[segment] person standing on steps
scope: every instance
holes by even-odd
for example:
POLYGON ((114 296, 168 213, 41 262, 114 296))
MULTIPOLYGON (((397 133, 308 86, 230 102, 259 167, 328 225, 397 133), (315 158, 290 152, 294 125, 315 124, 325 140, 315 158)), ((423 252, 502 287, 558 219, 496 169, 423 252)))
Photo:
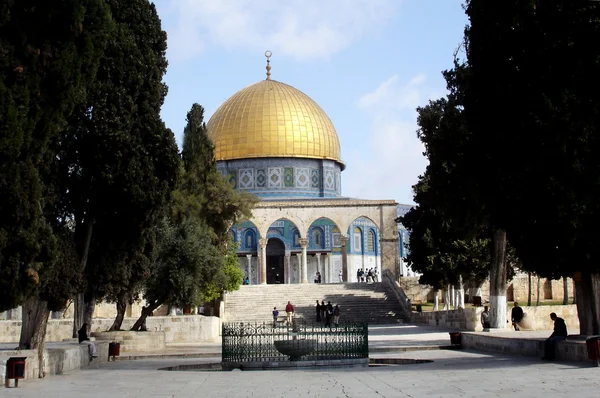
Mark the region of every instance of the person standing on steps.
POLYGON ((273 327, 274 329, 277 325, 277 323, 279 312, 276 308, 275 306, 272 313, 273 317, 273 327))
POLYGON ((318 300, 316 300, 316 322, 321 322, 321 306, 318 300))
POLYGON ((292 320, 294 313, 294 307, 289 300, 288 302, 285 309, 287 317, 287 324, 290 325, 292 324, 292 320))
POLYGON ((336 304, 336 305, 333 310, 333 322, 336 327, 339 326, 340 309, 339 304, 336 304))
POLYGON ((513 308, 511 312, 512 324, 514 328, 515 331, 519 331, 519 328, 518 323, 522 321, 523 315, 523 310, 519 305, 515 300, 513 308))

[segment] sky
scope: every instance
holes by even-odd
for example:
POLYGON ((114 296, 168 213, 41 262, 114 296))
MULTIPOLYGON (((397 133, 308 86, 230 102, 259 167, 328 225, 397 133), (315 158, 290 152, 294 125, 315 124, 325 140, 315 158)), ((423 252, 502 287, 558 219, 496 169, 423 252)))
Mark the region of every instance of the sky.
POLYGON ((348 197, 366 199, 393 199, 402 204, 414 204, 412 186, 428 164, 417 136, 416 108, 446 94, 446 87, 441 72, 452 67, 453 55, 461 42, 467 19, 461 7, 463 0, 154 0, 168 38, 167 56, 169 65, 165 78, 169 91, 161 113, 166 125, 173 130, 180 146, 186 115, 194 102, 206 108, 206 122, 224 101, 241 89, 265 78, 265 50, 271 50, 271 78, 293 86, 308 95, 320 105, 332 120, 340 140, 342 161, 347 165, 342 177, 342 195, 348 197))

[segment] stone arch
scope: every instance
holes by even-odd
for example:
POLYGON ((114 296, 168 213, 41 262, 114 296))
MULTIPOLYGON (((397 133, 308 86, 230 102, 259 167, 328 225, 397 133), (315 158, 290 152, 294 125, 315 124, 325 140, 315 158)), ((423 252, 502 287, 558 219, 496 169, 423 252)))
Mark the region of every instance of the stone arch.
POLYGON ((360 215, 350 222, 347 230, 348 238, 348 277, 349 281, 359 281, 358 272, 362 270, 363 274, 363 280, 367 280, 368 270, 372 269, 377 270, 378 274, 381 274, 381 259, 379 255, 379 245, 380 231, 376 222, 369 217, 364 215, 360 215), (369 237, 372 236, 372 245, 374 250, 369 250, 369 237))
POLYGON ((290 212, 272 212, 275 214, 271 214, 270 212, 265 212, 256 217, 253 218, 254 223, 256 224, 261 237, 267 237, 268 231, 274 223, 280 220, 286 220, 295 225, 300 233, 300 237, 302 238, 306 237, 306 222, 302 219, 301 215, 297 215, 290 212))
POLYGON ((332 239, 333 229, 336 228, 339 230, 338 224, 329 217, 320 217, 313 220, 310 224, 307 230, 306 235, 309 241, 309 250, 330 250, 332 247, 332 239), (314 239, 315 238, 314 233, 315 231, 320 232, 322 241, 320 245, 315 244, 314 239))

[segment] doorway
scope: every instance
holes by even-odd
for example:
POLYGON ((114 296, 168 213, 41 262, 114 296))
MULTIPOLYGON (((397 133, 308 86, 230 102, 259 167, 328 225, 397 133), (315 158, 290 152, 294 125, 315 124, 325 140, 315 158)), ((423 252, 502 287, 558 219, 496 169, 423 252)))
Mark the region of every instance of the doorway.
POLYGON ((266 252, 267 278, 267 284, 281 284, 285 283, 284 265, 285 247, 281 240, 274 238, 270 238, 267 244, 266 252))

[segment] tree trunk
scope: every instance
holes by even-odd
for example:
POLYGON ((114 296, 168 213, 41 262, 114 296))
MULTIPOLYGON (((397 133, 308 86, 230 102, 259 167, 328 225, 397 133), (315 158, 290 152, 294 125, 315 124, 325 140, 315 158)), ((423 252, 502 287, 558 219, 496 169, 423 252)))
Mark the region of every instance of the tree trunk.
POLYGON ((22 305, 22 323, 19 347, 21 349, 28 349, 37 350, 39 367, 38 377, 42 379, 45 375, 44 351, 46 330, 50 313, 46 301, 41 301, 36 297, 31 297, 22 305))
POLYGON ((568 281, 566 276, 563 276, 563 305, 568 305, 568 281))
POLYGON ((444 305, 443 309, 445 310, 449 310, 450 308, 450 291, 449 286, 447 286, 444 292, 444 305))
POLYGON ((492 328, 505 328, 507 320, 507 303, 506 299, 507 283, 506 254, 506 231, 502 229, 497 229, 493 231, 492 238, 491 268, 490 273, 490 323, 492 328))
POLYGON ((439 289, 434 289, 434 306, 433 310, 436 311, 440 310, 439 309, 439 289))
POLYGON ((537 293, 536 302, 536 306, 539 306, 540 301, 541 287, 541 279, 539 275, 537 277, 537 293))
POLYGON ((88 334, 91 330, 92 324, 92 319, 96 304, 96 300, 95 295, 92 294, 85 303, 84 308, 84 321, 87 325, 88 334))
POLYGON ((116 306, 117 310, 117 314, 112 326, 110 327, 109 331, 116 331, 120 330, 124 319, 127 306, 126 294, 123 292, 118 295, 116 306))
POLYGON ((527 306, 531 306, 532 300, 532 277, 531 272, 528 272, 528 297, 527 306))
POLYGON ((580 329, 579 333, 582 335, 596 335, 600 334, 600 273, 593 274, 584 272, 582 273, 577 273, 574 278, 575 282, 575 290, 578 316, 580 324, 580 329))
POLYGON ((456 298, 455 289, 454 285, 449 285, 450 296, 451 302, 450 304, 452 309, 456 309, 456 298))
POLYGON ((465 294, 463 280, 462 276, 459 276, 459 279, 457 292, 456 297, 457 295, 457 306, 460 308, 464 308, 465 306, 464 298, 465 294))
MULTIPOLYGON (((80 269, 83 274, 86 269, 93 228, 94 221, 91 217, 85 220, 85 235, 82 246, 80 249, 80 269)), ((84 318, 85 307, 84 302, 84 293, 79 293, 75 296, 74 305, 73 339, 77 337, 77 332, 85 321, 84 318)), ((88 327, 90 327, 92 323, 88 323, 88 327)))
POLYGON ((161 302, 157 302, 150 304, 149 302, 148 306, 142 308, 141 316, 140 317, 135 323, 130 330, 133 331, 139 331, 145 323, 148 316, 161 305, 161 302))

